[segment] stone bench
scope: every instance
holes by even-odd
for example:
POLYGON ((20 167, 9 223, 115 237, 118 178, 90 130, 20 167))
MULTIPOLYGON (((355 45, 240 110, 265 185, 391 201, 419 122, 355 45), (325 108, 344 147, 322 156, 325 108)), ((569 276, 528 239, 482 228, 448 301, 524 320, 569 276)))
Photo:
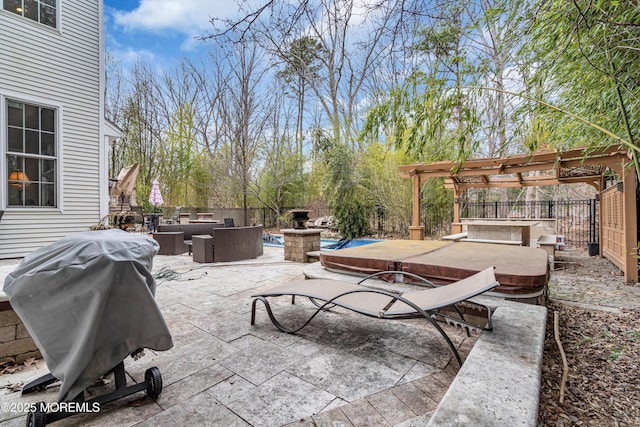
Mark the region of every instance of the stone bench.
POLYGON ((465 242, 487 243, 496 244, 500 244, 511 245, 522 246, 522 241, 510 240, 499 240, 487 239, 467 238, 463 238, 458 241, 465 242))
POLYGON ((541 235, 536 242, 536 246, 546 251, 548 255, 550 265, 552 269, 554 268, 555 258, 555 252, 557 244, 557 235, 541 235))
POLYGON ((542 235, 536 240, 536 245, 540 248, 545 250, 550 256, 554 256, 557 243, 557 235, 542 235))
POLYGON ((537 423, 547 310, 545 307, 509 301, 505 301, 496 310, 493 317, 494 331, 481 333, 478 339, 452 383, 428 422, 428 426, 524 426, 535 427, 537 423))
POLYGON ((462 239, 467 238, 468 234, 467 232, 462 232, 460 233, 459 233, 448 235, 441 237, 441 240, 454 241, 459 241, 462 239))

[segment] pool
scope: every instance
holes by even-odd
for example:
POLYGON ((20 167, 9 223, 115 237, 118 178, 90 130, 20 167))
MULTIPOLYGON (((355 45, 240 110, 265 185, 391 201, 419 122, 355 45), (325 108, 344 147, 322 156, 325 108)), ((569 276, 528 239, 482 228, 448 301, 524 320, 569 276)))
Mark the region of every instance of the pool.
POLYGON ((382 241, 377 239, 366 239, 338 240, 324 239, 325 242, 332 242, 324 245, 323 240, 321 238, 321 250, 335 250, 339 249, 355 247, 365 245, 382 241))
MULTIPOLYGON (((358 239, 348 240, 326 239, 321 239, 320 244, 322 250, 333 250, 364 245, 383 241, 376 239, 358 239)), ((280 235, 270 234, 263 234, 263 245, 273 247, 284 247, 284 236, 280 235)))

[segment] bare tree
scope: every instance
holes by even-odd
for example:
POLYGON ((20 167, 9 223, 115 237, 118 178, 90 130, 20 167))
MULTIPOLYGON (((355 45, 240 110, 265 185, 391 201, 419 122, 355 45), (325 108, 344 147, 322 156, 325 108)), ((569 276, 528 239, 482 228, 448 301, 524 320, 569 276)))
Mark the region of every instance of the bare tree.
POLYGON ((216 170, 213 171, 222 181, 226 181, 227 189, 240 198, 240 203, 244 211, 244 223, 248 225, 248 199, 252 178, 256 173, 257 150, 264 141, 268 117, 267 112, 273 108, 270 95, 267 90, 263 90, 267 68, 259 46, 247 39, 234 45, 226 51, 224 67, 228 68, 230 74, 225 86, 224 100, 219 104, 221 111, 220 137, 223 141, 215 160, 216 170))
POLYGON ((225 129, 224 110, 226 88, 228 87, 231 76, 230 70, 226 65, 225 53, 218 50, 211 50, 207 56, 197 65, 189 62, 190 71, 194 78, 194 84, 198 87, 196 115, 197 115, 195 126, 199 135, 199 139, 204 148, 210 155, 214 155, 220 149, 220 145, 223 140, 223 136, 227 130, 225 129))
MULTIPOLYGON (((121 64, 117 62, 115 58, 107 53, 105 63, 105 85, 104 90, 105 114, 105 118, 116 124, 121 123, 122 110, 125 104, 124 99, 126 95, 123 73, 121 64)), ((110 149, 109 177, 115 177, 119 172, 120 168, 117 169, 117 159, 121 157, 120 152, 120 148, 114 140, 110 149)))
POLYGON ((145 201, 153 179, 159 179, 163 186, 163 194, 166 206, 189 204, 207 203, 209 188, 202 173, 204 166, 201 138, 196 125, 199 110, 198 99, 202 89, 188 62, 184 61, 175 67, 161 71, 141 63, 136 64, 128 74, 128 81, 117 88, 128 96, 110 97, 114 102, 112 110, 119 113, 114 118, 123 131, 121 142, 113 147, 113 168, 116 173, 121 168, 135 162, 140 162, 140 171, 137 186, 140 201, 145 201))
POLYGON ((236 22, 225 21, 223 28, 203 38, 221 38, 233 33, 242 38, 254 37, 269 51, 294 70, 315 95, 315 101, 322 106, 325 123, 331 130, 334 141, 356 145, 361 116, 361 109, 371 94, 365 89, 376 87, 369 82, 375 78, 378 68, 386 61, 397 61, 404 53, 401 45, 414 33, 418 22, 429 13, 427 2, 420 0, 396 0, 368 3, 351 0, 320 0, 313 2, 306 1, 294 4, 281 0, 265 1, 261 6, 253 10, 245 10, 245 16, 236 22), (318 45, 317 63, 322 65, 313 73, 308 73, 306 68, 297 66, 299 58, 290 54, 295 42, 304 38, 313 39, 318 45))
POLYGON ((162 122, 162 116, 157 108, 157 101, 159 94, 155 93, 155 82, 157 77, 150 67, 138 62, 132 69, 129 75, 130 96, 126 100, 122 110, 122 115, 118 123, 123 131, 123 137, 120 146, 120 154, 117 158, 118 169, 134 162, 141 162, 140 177, 149 187, 152 180, 160 175, 162 168, 162 154, 161 145, 166 124, 162 122))
POLYGON ((297 39, 292 42, 282 59, 285 64, 284 68, 277 73, 277 77, 284 81, 289 89, 295 94, 297 105, 296 136, 296 149, 299 159, 302 160, 303 156, 303 150, 302 143, 304 132, 304 120, 305 96, 307 92, 307 82, 318 78, 318 72, 321 68, 318 64, 320 57, 324 55, 321 44, 311 37, 306 36, 297 39))
POLYGON ((268 113, 268 123, 264 143, 259 146, 257 162, 260 166, 260 171, 250 187, 253 195, 258 201, 271 210, 278 220, 278 228, 280 225, 280 217, 282 209, 287 202, 291 206, 297 205, 304 197, 305 180, 299 171, 302 167, 300 158, 298 154, 297 138, 292 135, 294 116, 294 107, 288 106, 280 86, 273 85, 271 93, 275 93, 273 107, 268 113))

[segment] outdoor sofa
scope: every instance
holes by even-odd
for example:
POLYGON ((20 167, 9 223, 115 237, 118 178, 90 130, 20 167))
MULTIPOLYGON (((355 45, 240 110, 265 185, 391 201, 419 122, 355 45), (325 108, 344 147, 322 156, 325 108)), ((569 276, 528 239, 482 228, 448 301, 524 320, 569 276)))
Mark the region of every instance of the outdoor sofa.
POLYGON ((195 223, 191 224, 163 224, 158 226, 157 232, 153 235, 160 245, 160 249, 159 254, 177 255, 186 252, 191 253, 192 240, 192 236, 197 235, 208 235, 213 236, 213 228, 220 228, 224 227, 224 223, 195 223), (174 235, 165 233, 180 233, 183 233, 182 237, 174 235))
MULTIPOLYGON (((242 227, 224 227, 224 223, 200 223, 196 224, 182 224, 160 225, 157 232, 152 236, 159 242, 160 246, 159 254, 175 255, 190 252, 194 236, 212 236, 213 250, 212 258, 207 261, 214 262, 225 262, 246 259, 253 259, 263 254, 263 229, 262 225, 242 227)), ((203 259, 199 254, 194 254, 194 259, 203 259)))

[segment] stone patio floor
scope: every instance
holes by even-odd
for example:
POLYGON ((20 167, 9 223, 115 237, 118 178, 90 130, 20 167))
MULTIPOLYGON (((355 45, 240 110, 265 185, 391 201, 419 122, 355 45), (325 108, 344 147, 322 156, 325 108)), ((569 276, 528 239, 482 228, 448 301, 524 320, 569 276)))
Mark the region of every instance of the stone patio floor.
MULTIPOLYGON (((282 248, 265 247, 265 254, 257 259, 237 263, 195 264, 189 256, 156 256, 153 273, 167 267, 174 277, 158 280, 156 297, 174 338, 174 348, 165 352, 146 351, 146 356, 137 361, 127 358, 124 363, 131 382, 142 380, 146 368, 158 366, 162 373, 164 388, 157 402, 139 393, 102 407, 100 413, 75 415, 54 425, 126 426, 140 425, 301 426, 424 426, 459 370, 443 339, 431 326, 419 321, 383 321, 370 319, 344 311, 321 314, 306 328, 295 336, 281 333, 270 322, 263 307, 259 306, 256 326, 250 326, 250 297, 253 293, 302 276, 303 264, 284 261, 282 248)), ((605 259, 568 252, 559 255, 561 269, 553 271, 549 285, 551 298, 600 309, 640 308, 640 286, 625 285, 617 269, 605 259), (588 270, 596 262, 612 270, 606 277, 595 276, 588 270)), ((56 402, 58 387, 53 385, 44 392, 21 397, 20 386, 48 372, 43 360, 19 372, 0 376, 0 402, 56 402)), ((284 299, 273 307, 289 321, 302 320, 313 307, 301 300, 293 307, 284 299)), ((477 337, 467 338, 461 331, 445 326, 465 359, 477 337)), ((25 425, 25 414, 0 412, 0 426, 25 425)), ((0 284, 5 276, 20 260, 2 260, 0 264, 0 284)), ((110 391, 114 386, 98 383, 88 391, 96 395, 110 391)))
MULTIPOLYGON (((195 264, 188 255, 155 257, 153 273, 167 267, 174 277, 158 280, 156 298, 173 336, 174 348, 164 352, 146 351, 146 356, 136 361, 128 357, 124 363, 130 381, 142 381, 146 368, 157 366, 162 373, 163 390, 156 402, 140 393, 103 406, 99 413, 81 414, 59 421, 54 425, 127 426, 187 425, 254 426, 349 426, 424 425, 457 373, 458 367, 443 338, 425 321, 381 321, 344 311, 321 314, 297 335, 283 334, 274 327, 260 303, 255 327, 250 325, 251 294, 301 276, 304 264, 284 261, 282 249, 266 247, 264 255, 255 260, 233 263, 195 264)), ((43 360, 38 360, 36 364, 17 373, 0 375, 0 402, 56 402, 58 387, 53 385, 44 392, 21 396, 16 385, 24 384, 48 372, 43 360)), ((305 319, 313 306, 308 302, 298 301, 292 307, 289 299, 285 298, 273 307, 289 321, 305 319)), ((468 337, 461 331, 445 326, 464 359, 478 336, 468 337)), ((25 425, 25 414, 0 412, 0 426, 25 425)), ((111 391, 113 384, 98 384, 89 391, 95 395, 111 391)))

